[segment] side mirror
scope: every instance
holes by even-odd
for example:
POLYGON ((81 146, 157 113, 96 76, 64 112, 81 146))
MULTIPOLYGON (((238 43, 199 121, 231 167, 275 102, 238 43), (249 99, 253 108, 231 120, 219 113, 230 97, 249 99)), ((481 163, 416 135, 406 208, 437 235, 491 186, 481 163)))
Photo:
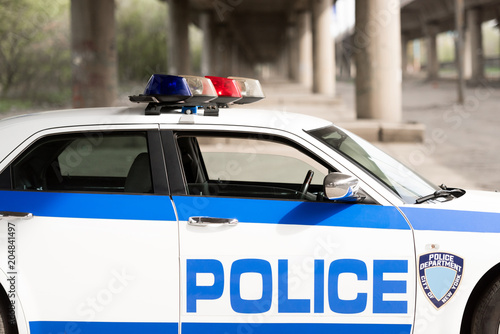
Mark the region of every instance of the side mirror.
POLYGON ((350 175, 334 172, 327 175, 324 180, 324 193, 327 198, 331 200, 357 200, 357 192, 359 189, 359 180, 355 177, 350 175))

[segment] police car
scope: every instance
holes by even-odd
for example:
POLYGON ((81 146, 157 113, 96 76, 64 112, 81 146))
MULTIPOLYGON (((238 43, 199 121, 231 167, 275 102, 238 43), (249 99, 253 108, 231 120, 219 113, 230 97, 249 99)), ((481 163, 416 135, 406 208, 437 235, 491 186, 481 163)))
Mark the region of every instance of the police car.
POLYGON ((132 107, 84 109, 41 113, 0 121, 0 172, 0 308, 2 333, 231 333, 254 334, 266 333, 498 333, 500 316, 500 218, 499 194, 435 186, 358 137, 326 121, 302 115, 234 107, 264 98, 259 81, 242 78, 231 78, 152 75, 143 94, 131 96, 132 107))

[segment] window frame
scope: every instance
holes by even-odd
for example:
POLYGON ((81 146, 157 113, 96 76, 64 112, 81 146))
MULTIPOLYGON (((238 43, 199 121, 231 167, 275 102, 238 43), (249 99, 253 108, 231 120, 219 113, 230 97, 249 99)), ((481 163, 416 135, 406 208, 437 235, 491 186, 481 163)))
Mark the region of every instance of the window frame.
MULTIPOLYGON (((256 132, 232 130, 219 130, 221 131, 206 129, 195 130, 193 129, 162 129, 161 134, 164 141, 165 152, 165 156, 171 163, 167 162, 167 166, 169 178, 169 182, 172 195, 196 196, 188 193, 187 184, 182 165, 181 153, 177 141, 179 137, 203 137, 232 138, 251 139, 269 141, 286 145, 293 148, 312 159, 326 168, 330 172, 339 171, 323 159, 309 150, 304 146, 290 138, 277 133, 256 132)), ((253 199, 259 199, 259 197, 250 197, 253 199)), ((235 199, 243 196, 234 196, 235 199)), ((283 200, 289 200, 289 198, 283 198, 283 200)), ((263 196, 262 199, 268 199, 263 196)))
POLYGON ((13 181, 12 164, 39 142, 47 138, 66 135, 92 133, 120 133, 146 132, 147 145, 150 161, 152 183, 153 189, 153 193, 145 193, 145 195, 170 195, 170 191, 167 179, 163 145, 158 126, 158 124, 144 124, 139 126, 136 125, 132 126, 128 125, 122 126, 108 125, 104 126, 83 126, 68 128, 59 128, 47 129, 34 134, 29 137, 18 146, 2 163, 3 167, 0 176, 0 184, 1 190, 22 191, 69 193, 119 194, 135 194, 128 192, 114 192, 66 190, 54 190, 14 189, 13 181))

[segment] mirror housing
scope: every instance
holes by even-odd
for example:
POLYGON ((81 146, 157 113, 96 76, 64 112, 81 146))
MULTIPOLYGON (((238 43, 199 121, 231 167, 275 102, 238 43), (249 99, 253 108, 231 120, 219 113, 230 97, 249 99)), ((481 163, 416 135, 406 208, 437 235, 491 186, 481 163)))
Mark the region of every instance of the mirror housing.
POLYGON ((359 180, 355 177, 347 174, 343 174, 338 172, 332 172, 327 175, 324 180, 324 193, 327 198, 331 200, 347 200, 353 201, 357 200, 357 193, 359 189, 359 180))

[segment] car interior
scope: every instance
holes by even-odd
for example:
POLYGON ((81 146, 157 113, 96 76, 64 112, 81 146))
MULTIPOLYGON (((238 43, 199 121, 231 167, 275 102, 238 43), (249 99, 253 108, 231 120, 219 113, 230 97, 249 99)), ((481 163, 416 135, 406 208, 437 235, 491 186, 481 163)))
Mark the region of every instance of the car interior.
MULTIPOLYGON (((149 155, 146 151, 148 147, 136 147, 123 149, 120 154, 120 148, 125 147, 126 143, 117 148, 96 145, 80 152, 70 149, 71 145, 77 145, 76 140, 82 141, 82 137, 71 135, 65 135, 52 138, 43 139, 15 160, 7 171, 11 173, 12 189, 17 190, 64 191, 106 192, 153 193, 149 155), (89 158, 92 153, 99 155, 95 158, 89 158), (68 150, 72 155, 69 161, 68 150)), ((127 138, 127 136, 122 136, 117 139, 127 138)))
POLYGON ((299 199, 306 198, 310 200, 316 200, 323 197, 321 185, 313 184, 309 185, 306 193, 303 192, 305 183, 309 181, 307 177, 303 183, 264 182, 254 181, 229 180, 217 179, 210 179, 198 141, 197 137, 186 137, 178 137, 178 144, 187 188, 186 190, 189 195, 218 196, 227 197, 248 197, 263 198, 286 199, 299 199))

